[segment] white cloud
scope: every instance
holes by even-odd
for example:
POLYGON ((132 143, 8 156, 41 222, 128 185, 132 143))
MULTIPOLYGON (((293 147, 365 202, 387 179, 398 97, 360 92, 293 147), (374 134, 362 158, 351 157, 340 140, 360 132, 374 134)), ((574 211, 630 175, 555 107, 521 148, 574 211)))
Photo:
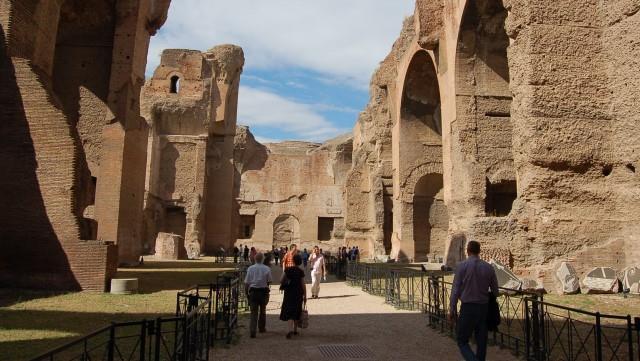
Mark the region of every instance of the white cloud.
POLYGON ((239 95, 238 120, 239 124, 253 127, 257 126, 270 128, 291 134, 302 140, 321 142, 325 140, 350 131, 350 129, 344 129, 335 126, 314 109, 314 105, 299 103, 268 91, 245 86, 241 86, 239 95))
POLYGON ((403 18, 413 12, 414 0, 188 0, 174 0, 171 5, 168 22, 152 40, 148 68, 153 69, 158 65, 160 50, 167 48, 188 48, 204 50, 221 43, 233 43, 244 47, 248 67, 258 69, 268 69, 288 67, 297 67, 325 74, 326 78, 361 89, 365 89, 373 71, 389 51, 401 28, 403 18))

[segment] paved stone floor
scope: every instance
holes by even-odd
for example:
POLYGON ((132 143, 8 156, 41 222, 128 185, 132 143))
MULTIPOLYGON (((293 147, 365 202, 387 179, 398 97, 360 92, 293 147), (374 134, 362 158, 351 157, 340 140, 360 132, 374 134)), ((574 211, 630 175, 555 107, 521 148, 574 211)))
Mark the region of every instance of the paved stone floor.
MULTIPOLYGON (((248 325, 248 317, 243 317, 238 332, 240 336, 238 343, 227 348, 220 347, 212 351, 212 360, 259 360, 263 361, 296 360, 322 361, 331 360, 434 360, 440 361, 461 360, 454 341, 428 328, 425 316, 419 313, 399 310, 385 304, 383 298, 370 295, 343 282, 328 279, 327 283, 322 284, 319 299, 309 300, 310 327, 291 340, 286 340, 287 324, 278 319, 282 296, 274 285, 268 306, 267 333, 258 335, 256 339, 249 338, 248 325), (368 356, 346 358, 334 356, 328 356, 331 349, 321 353, 320 346, 353 345, 359 346, 359 355, 370 351, 368 356)), ((507 351, 492 347, 489 351, 488 361, 504 361, 517 359, 507 351)), ((278 279, 279 273, 276 269, 274 276, 278 279)))

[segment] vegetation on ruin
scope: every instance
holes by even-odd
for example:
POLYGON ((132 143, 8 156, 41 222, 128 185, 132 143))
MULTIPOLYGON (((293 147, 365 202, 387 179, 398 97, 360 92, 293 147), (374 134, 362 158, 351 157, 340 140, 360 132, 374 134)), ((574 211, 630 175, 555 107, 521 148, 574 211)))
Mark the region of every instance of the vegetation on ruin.
POLYGON ((147 261, 140 267, 119 269, 117 277, 128 278, 139 278, 139 294, 131 295, 117 295, 84 292, 74 293, 59 293, 6 289, 0 290, 0 355, 12 355, 12 361, 25 360, 108 324, 113 321, 120 322, 174 315, 176 304, 176 292, 195 284, 210 283, 215 282, 217 274, 231 269, 233 265, 213 263, 212 259, 208 258, 200 261, 187 261, 161 262, 147 261))

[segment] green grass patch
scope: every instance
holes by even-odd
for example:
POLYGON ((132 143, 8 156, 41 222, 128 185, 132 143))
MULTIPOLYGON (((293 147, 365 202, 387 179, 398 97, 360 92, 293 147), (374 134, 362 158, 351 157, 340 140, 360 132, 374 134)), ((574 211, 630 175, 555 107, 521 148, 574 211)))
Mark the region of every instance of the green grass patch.
POLYGON ((79 292, 75 293, 55 293, 51 292, 11 289, 0 289, 0 358, 15 361, 25 360, 114 322, 134 321, 174 315, 176 306, 176 293, 193 285, 215 283, 217 274, 234 269, 232 264, 214 264, 211 258, 198 261, 177 261, 173 262, 147 261, 140 267, 119 269, 117 277, 126 278, 139 278, 140 293, 133 295, 114 295, 102 293, 79 292))

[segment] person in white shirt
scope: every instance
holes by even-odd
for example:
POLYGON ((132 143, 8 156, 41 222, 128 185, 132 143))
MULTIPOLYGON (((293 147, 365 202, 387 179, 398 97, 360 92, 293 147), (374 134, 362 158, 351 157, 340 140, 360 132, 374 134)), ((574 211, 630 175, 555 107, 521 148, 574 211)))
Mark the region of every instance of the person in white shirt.
POLYGON ((312 286, 311 288, 312 298, 318 298, 319 294, 321 278, 324 278, 326 281, 326 270, 324 257, 320 250, 318 246, 315 246, 312 254, 310 258, 309 263, 311 268, 311 272, 312 286))
POLYGON ((264 258, 264 253, 257 253, 255 257, 255 264, 249 267, 245 279, 245 291, 247 294, 251 310, 250 329, 250 338, 256 338, 256 328, 259 328, 260 333, 266 332, 266 307, 269 301, 269 286, 272 281, 271 269, 263 264, 264 258))

